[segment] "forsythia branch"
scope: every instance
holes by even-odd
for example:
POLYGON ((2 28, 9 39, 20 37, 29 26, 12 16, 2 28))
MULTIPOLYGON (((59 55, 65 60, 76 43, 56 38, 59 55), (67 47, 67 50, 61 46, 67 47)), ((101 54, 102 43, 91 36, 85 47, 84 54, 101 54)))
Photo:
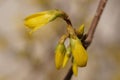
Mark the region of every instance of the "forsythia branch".
POLYGON ((94 34, 95 31, 101 16, 107 2, 107 0, 100 0, 99 5, 97 9, 96 13, 94 17, 89 30, 87 34, 86 33, 86 38, 84 42, 85 45, 87 42, 86 48, 89 46, 92 41, 94 34))
MULTIPOLYGON (((99 4, 94 17, 93 19, 90 27, 87 34, 85 34, 83 40, 82 41, 83 45, 85 48, 86 50, 87 48, 91 43, 93 39, 94 34, 99 21, 104 9, 106 4, 108 0, 100 0, 99 4)), ((71 66, 67 74, 64 79, 65 80, 70 80, 73 74, 72 70, 71 66)))

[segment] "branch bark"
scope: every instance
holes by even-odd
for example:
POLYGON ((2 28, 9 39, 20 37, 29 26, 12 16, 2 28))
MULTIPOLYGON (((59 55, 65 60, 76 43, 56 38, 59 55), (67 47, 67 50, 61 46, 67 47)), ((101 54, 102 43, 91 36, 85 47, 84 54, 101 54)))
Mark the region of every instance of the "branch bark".
MULTIPOLYGON (((99 4, 94 17, 92 21, 89 29, 87 34, 85 34, 83 39, 82 40, 83 45, 85 48, 86 50, 87 48, 91 43, 93 39, 94 34, 99 21, 104 9, 106 4, 108 0, 100 0, 99 4)), ((65 80, 70 80, 73 74, 72 69, 72 68, 71 66, 67 74, 64 79, 65 80)))

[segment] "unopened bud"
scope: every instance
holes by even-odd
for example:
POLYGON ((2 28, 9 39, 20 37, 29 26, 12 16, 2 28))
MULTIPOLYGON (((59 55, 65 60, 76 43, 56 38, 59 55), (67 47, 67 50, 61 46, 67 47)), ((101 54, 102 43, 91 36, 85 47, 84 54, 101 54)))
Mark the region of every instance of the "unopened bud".
POLYGON ((80 40, 76 37, 75 39, 72 38, 70 39, 71 45, 72 54, 76 63, 79 67, 83 67, 86 66, 88 58, 88 57, 87 53, 82 44, 80 40))
POLYGON ((62 66, 64 57, 66 50, 64 43, 59 43, 56 48, 55 53, 55 64, 57 69, 60 69, 62 66))
POLYGON ((84 32, 84 24, 83 24, 76 30, 77 36, 79 36, 81 38, 83 36, 84 32))
POLYGON ((66 51, 65 56, 64 58, 62 67, 64 68, 68 62, 69 59, 71 55, 71 50, 70 46, 69 46, 66 51))

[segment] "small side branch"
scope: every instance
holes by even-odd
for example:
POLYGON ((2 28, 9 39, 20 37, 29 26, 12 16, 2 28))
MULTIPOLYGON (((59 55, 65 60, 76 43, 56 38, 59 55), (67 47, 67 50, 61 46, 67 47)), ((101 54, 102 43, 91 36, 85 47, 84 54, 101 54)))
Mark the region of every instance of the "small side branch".
MULTIPOLYGON (((93 19, 90 27, 87 34, 85 35, 84 36, 83 41, 82 39, 83 45, 85 48, 86 50, 87 48, 91 43, 93 39, 94 34, 99 21, 104 9, 106 4, 108 0, 100 0, 96 13, 93 19)), ((64 79, 65 80, 70 80, 73 74, 72 69, 72 67, 71 67, 68 72, 64 79)))

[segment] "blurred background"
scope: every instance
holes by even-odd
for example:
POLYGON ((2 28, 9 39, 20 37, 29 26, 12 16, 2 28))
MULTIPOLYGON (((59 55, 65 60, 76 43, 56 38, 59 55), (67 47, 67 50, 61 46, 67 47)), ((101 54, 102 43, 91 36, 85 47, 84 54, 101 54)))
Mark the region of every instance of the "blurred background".
MULTIPOLYGON (((64 69, 58 70, 55 68, 54 59, 54 53, 55 47, 61 35, 65 33, 66 29, 66 27, 65 29, 66 24, 63 20, 59 19, 59 18, 40 29, 35 32, 32 36, 29 36, 28 33, 29 30, 25 27, 23 22, 25 17, 36 12, 45 11, 43 10, 59 9, 65 11, 69 16, 71 20, 74 27, 76 28, 80 26, 80 25, 84 23, 85 25, 85 33, 88 30, 91 22, 95 13, 97 7, 100 0, 0 0, 0 80, 63 80, 63 79, 71 65, 70 60, 68 64, 64 69)), ((73 76, 71 80, 120 80, 120 38, 119 33, 120 29, 119 25, 120 21, 120 0, 108 0, 108 2, 99 23, 95 33, 94 38, 92 43, 89 47, 87 51, 88 51, 89 58, 87 67, 83 68, 79 68, 79 72, 78 77, 73 76)))

